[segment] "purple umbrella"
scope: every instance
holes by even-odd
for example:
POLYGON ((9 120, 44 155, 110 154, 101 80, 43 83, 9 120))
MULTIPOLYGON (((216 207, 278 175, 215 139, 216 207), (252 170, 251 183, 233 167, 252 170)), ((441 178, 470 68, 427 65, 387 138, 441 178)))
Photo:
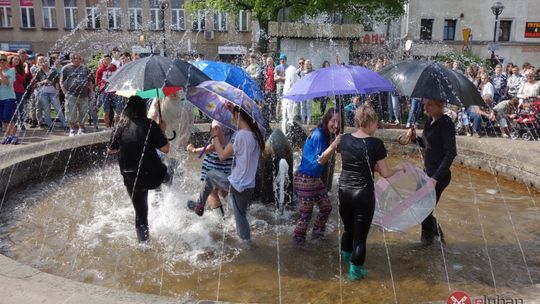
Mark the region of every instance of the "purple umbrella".
POLYGON ((230 129, 235 130, 237 129, 232 113, 228 109, 227 105, 231 103, 240 107, 256 122, 263 136, 267 130, 264 127, 265 123, 260 109, 256 102, 251 99, 240 89, 234 87, 227 83, 220 81, 205 81, 195 87, 188 87, 186 94, 186 98, 194 105, 210 117, 220 122, 230 129))
POLYGON ((334 65, 330 67, 323 68, 308 74, 296 82, 293 86, 283 97, 297 102, 318 97, 332 96, 350 94, 368 94, 387 91, 394 91, 395 87, 392 83, 376 73, 366 68, 357 66, 345 65, 334 65))

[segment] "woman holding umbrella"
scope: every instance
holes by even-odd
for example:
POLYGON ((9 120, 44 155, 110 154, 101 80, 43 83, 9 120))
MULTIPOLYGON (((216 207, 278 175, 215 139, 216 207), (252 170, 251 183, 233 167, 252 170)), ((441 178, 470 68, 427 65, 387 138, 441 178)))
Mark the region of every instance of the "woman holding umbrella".
POLYGON ((237 125, 237 130, 233 135, 231 141, 223 148, 217 129, 212 129, 211 133, 212 143, 216 153, 222 162, 233 155, 233 164, 231 169, 231 173, 228 177, 223 171, 212 170, 208 171, 206 177, 203 188, 201 191, 197 202, 188 201, 188 206, 195 206, 194 210, 203 210, 208 198, 214 189, 222 190, 229 193, 235 217, 237 232, 244 243, 249 246, 251 242, 250 227, 246 217, 247 208, 255 187, 255 178, 261 151, 264 149, 264 138, 257 124, 242 107, 233 104, 229 102, 226 107, 232 112, 234 121, 237 125))
MULTIPOLYGON (((424 148, 424 160, 425 170, 435 187, 436 195, 436 201, 438 202, 444 189, 448 186, 451 180, 451 174, 450 167, 456 154, 455 126, 451 118, 444 113, 444 102, 424 97, 423 101, 425 114, 430 116, 424 127, 422 137, 417 137, 414 128, 409 129, 407 136, 415 143, 424 148)), ((421 242, 426 245, 432 244, 437 236, 441 242, 444 243, 444 239, 442 231, 432 212, 422 223, 421 238, 421 242)))

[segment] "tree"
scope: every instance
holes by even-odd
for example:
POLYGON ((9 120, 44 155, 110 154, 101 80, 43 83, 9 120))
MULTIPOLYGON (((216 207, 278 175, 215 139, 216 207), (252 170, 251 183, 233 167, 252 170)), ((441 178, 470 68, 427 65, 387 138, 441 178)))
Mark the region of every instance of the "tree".
POLYGON ((403 13, 404 5, 408 0, 191 0, 186 6, 187 10, 193 12, 198 9, 211 9, 235 13, 241 10, 250 11, 254 17, 258 20, 262 32, 259 42, 259 50, 266 51, 268 43, 268 26, 270 21, 277 21, 278 15, 281 9, 290 8, 291 17, 314 16, 321 13, 330 13, 339 12, 345 15, 352 17, 360 23, 367 21, 386 21, 398 17, 403 13))

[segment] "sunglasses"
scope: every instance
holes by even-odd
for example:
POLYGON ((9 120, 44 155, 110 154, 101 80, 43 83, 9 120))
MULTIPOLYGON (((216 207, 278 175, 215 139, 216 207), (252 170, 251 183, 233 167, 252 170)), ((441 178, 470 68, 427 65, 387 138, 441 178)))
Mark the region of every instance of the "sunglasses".
POLYGON ((0 58, 0 62, 6 62, 9 61, 5 58, 0 58))

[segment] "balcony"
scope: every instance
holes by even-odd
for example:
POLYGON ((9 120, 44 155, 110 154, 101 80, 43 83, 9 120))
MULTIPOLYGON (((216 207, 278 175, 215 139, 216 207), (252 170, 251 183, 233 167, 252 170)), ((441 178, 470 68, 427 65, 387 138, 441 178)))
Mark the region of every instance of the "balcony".
POLYGON ((305 38, 326 38, 349 39, 361 37, 364 35, 364 30, 362 24, 320 24, 302 23, 280 22, 269 22, 269 33, 271 37, 305 38))

